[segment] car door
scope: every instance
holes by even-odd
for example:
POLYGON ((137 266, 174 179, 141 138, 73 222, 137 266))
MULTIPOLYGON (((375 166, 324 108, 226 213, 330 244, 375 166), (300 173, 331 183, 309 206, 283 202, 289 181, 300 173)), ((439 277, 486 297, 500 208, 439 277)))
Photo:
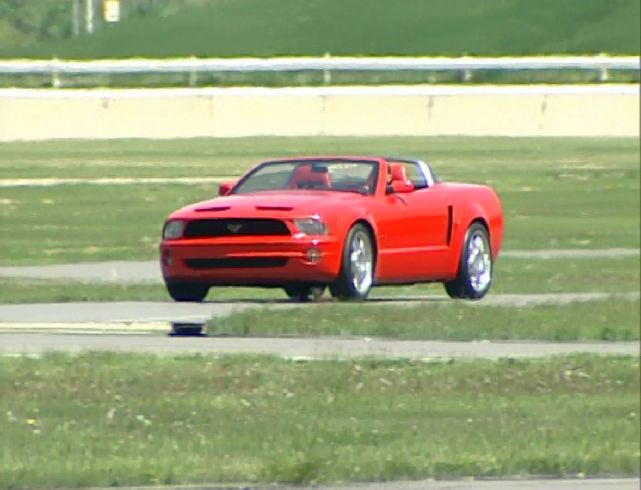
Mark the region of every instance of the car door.
POLYGON ((408 282, 438 278, 444 269, 444 259, 448 244, 449 211, 445 190, 438 184, 428 185, 418 168, 411 163, 405 162, 409 179, 415 184, 416 188, 409 192, 389 192, 383 197, 378 219, 379 245, 378 277, 381 281, 394 282, 408 282))

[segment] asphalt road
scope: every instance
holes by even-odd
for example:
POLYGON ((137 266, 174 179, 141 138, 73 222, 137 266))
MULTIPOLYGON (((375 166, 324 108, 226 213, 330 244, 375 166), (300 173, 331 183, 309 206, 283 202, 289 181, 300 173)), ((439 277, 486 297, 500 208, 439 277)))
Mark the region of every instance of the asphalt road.
POLYGON ((166 355, 198 353, 205 354, 260 353, 295 359, 340 359, 364 357, 406 358, 425 360, 443 358, 484 358, 488 359, 544 357, 550 355, 577 353, 588 353, 631 355, 640 355, 639 342, 550 343, 544 342, 466 342, 395 340, 360 338, 322 338, 228 337, 224 336, 202 337, 171 337, 167 335, 143 334, 130 334, 62 333, 7 331, 0 333, 0 354, 41 354, 48 351, 62 351, 76 353, 83 351, 105 351, 151 353, 166 355))
POLYGON ((315 490, 446 490, 489 490, 493 489, 502 490, 634 490, 640 489, 640 483, 638 479, 614 479, 582 480, 578 479, 564 480, 553 480, 541 480, 507 481, 491 480, 481 481, 477 480, 471 481, 428 482, 387 483, 360 485, 355 485, 340 487, 315 487, 315 490))
MULTIPOLYGON (((439 481, 393 482, 349 484, 342 486, 302 486, 290 485, 284 486, 276 485, 260 486, 249 485, 223 486, 225 485, 207 486, 161 487, 122 487, 121 490, 154 490, 176 488, 183 490, 311 490, 370 490, 501 490, 639 490, 641 481, 633 478, 628 479, 614 478, 612 479, 566 479, 562 480, 544 479, 520 480, 471 480, 439 481)), ((109 490, 105 489, 92 489, 94 490, 109 490)))
MULTIPOLYGON (((172 301, 108 302, 47 303, 37 304, 0 304, 0 324, 14 323, 18 324, 47 322, 54 323, 104 322, 115 323, 137 323, 184 320, 201 320, 228 315, 232 312, 259 306, 267 306, 271 308, 322 308, 325 303, 313 304, 302 304, 285 301, 246 300, 244 301, 211 301, 200 303, 177 303, 172 301)), ((517 294, 491 294, 479 302, 464 302, 469 307, 506 306, 520 307, 546 305, 561 305, 576 302, 586 302, 613 297, 626 299, 633 301, 640 297, 638 292, 612 294, 595 292, 589 293, 517 294)), ((407 297, 375 297, 367 303, 378 304, 410 305, 419 302, 452 302, 444 295, 407 297)))
MULTIPOLYGON (((7 354, 38 354, 52 350, 75 352, 83 350, 105 350, 167 354, 192 353, 261 353, 290 358, 349 358, 367 356, 422 359, 429 358, 519 358, 583 352, 610 354, 639 355, 639 342, 468 342, 410 341, 359 338, 229 337, 224 336, 178 338, 160 334, 169 332, 172 322, 202 322, 239 310, 268 304, 270 308, 323 308, 324 304, 302 304, 287 302, 267 303, 259 301, 236 302, 179 303, 168 302, 125 302, 0 305, 0 352, 7 354), (133 335, 123 336, 124 331, 133 335)), ((470 307, 498 304, 518 306, 522 304, 540 304, 594 300, 598 293, 583 294, 523 295, 493 295, 480 302, 471 303, 470 307)), ((392 299, 378 300, 397 304, 409 304, 419 301, 450 301, 437 296, 411 299, 392 299)), ((638 298, 638 293, 631 293, 630 298, 638 298)))

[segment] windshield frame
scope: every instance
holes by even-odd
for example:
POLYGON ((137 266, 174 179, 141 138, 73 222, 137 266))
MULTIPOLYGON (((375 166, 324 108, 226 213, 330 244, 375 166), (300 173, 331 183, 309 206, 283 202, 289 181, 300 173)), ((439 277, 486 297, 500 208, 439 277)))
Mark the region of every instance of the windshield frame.
MULTIPOLYGON (((313 164, 352 163, 372 166, 373 184, 366 193, 355 189, 354 190, 335 188, 323 189, 322 192, 351 192, 363 195, 373 196, 376 192, 378 185, 381 165, 379 160, 374 158, 332 157, 308 157, 304 158, 281 159, 265 161, 257 165, 253 168, 240 179, 229 193, 231 195, 241 195, 250 194, 256 192, 271 192, 300 191, 300 189, 292 189, 284 188, 259 190, 243 192, 238 192, 246 182, 258 172, 268 166, 282 164, 313 164)), ((319 191, 312 189, 304 189, 308 192, 319 191)))

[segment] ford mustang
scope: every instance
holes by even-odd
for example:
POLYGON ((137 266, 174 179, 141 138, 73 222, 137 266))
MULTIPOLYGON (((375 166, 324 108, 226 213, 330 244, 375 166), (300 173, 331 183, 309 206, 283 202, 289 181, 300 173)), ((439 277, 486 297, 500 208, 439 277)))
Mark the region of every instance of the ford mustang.
POLYGON ((333 297, 345 300, 365 300, 373 286, 442 281, 450 298, 481 299, 492 285, 494 266, 502 243, 503 217, 500 201, 494 190, 487 186, 440 182, 428 163, 419 160, 384 157, 330 156, 279 159, 260 163, 235 182, 222 182, 217 198, 187 206, 171 214, 164 224, 160 249, 161 269, 169 295, 176 301, 203 301, 211 286, 234 285, 282 288, 291 299, 303 301, 316 297, 328 287, 333 297))

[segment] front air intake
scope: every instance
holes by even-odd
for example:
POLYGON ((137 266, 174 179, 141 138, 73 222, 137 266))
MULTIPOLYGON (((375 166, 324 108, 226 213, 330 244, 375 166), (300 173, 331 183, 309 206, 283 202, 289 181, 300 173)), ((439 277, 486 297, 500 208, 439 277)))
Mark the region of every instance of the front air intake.
POLYGON ((186 265, 193 269, 201 270, 206 269, 213 269, 232 268, 236 269, 243 268, 263 268, 282 267, 287 264, 288 259, 279 257, 235 257, 231 258, 220 258, 198 259, 185 259, 186 265))
POLYGON ((274 219, 203 219, 190 221, 187 225, 184 234, 184 238, 208 238, 238 236, 287 236, 291 234, 285 222, 274 219))

